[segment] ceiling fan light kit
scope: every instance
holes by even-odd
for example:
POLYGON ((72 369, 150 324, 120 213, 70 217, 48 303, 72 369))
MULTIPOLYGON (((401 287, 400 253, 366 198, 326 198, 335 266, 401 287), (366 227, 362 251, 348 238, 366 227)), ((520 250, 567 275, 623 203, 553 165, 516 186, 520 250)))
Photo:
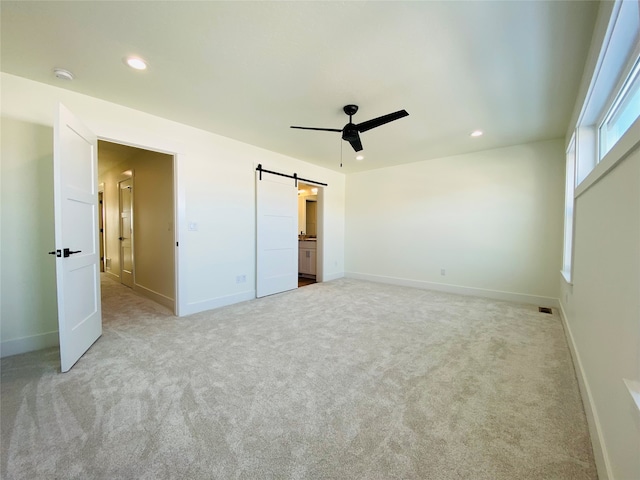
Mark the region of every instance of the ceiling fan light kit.
POLYGON ((359 134, 398 119, 408 116, 407 110, 402 110, 385 115, 357 124, 352 123, 352 117, 358 110, 358 105, 350 104, 343 107, 345 114, 349 116, 349 122, 341 129, 309 127, 291 126, 291 128, 299 129, 325 131, 338 132, 342 132, 342 139, 350 143, 353 149, 358 152, 363 149, 359 134))

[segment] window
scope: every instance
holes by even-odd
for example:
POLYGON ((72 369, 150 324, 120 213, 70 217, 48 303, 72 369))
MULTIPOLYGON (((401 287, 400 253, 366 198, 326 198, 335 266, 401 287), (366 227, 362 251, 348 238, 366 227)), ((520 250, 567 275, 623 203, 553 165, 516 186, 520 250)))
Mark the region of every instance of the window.
POLYGON ((565 214, 564 223, 563 267, 562 273, 566 281, 571 284, 572 278, 573 229, 575 178, 575 164, 576 156, 575 137, 572 137, 566 156, 565 214))
POLYGON ((623 157, 605 157, 621 138, 638 133, 630 128, 640 116, 640 0, 617 0, 602 3, 599 15, 606 15, 606 27, 596 28, 596 35, 602 35, 599 52, 591 52, 587 69, 594 69, 582 100, 577 106, 579 114, 571 127, 573 131, 566 153, 566 176, 563 257, 562 275, 569 284, 572 280, 574 209, 576 197, 582 194, 623 157))
POLYGON ((592 171, 624 134, 638 117, 640 109, 640 2, 636 0, 616 0, 613 4, 605 3, 600 12, 609 15, 608 23, 594 69, 590 83, 575 126, 576 158, 575 162, 576 180, 576 187, 589 177, 592 171), (609 13, 605 13, 608 8, 612 8, 609 13))
POLYGON ((623 86, 602 123, 599 128, 600 149, 599 158, 602 159, 629 128, 640 115, 640 59, 637 59, 634 67, 631 73, 624 83, 623 86))

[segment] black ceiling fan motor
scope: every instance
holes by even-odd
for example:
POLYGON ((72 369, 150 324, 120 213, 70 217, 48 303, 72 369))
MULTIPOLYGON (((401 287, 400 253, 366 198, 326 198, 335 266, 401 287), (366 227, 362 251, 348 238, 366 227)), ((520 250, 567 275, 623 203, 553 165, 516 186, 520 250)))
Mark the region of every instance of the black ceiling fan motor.
POLYGON ((409 115, 406 110, 402 110, 379 117, 357 124, 352 123, 352 117, 358 110, 358 105, 350 104, 343 107, 343 111, 349 116, 349 122, 341 129, 309 127, 291 126, 291 128, 299 129, 325 131, 342 132, 342 139, 349 142, 356 152, 360 151, 363 149, 359 134, 363 132, 390 122, 404 117, 409 115))
POLYGON ((346 112, 344 113, 351 117, 352 115, 356 114, 358 110, 358 106, 356 105, 350 104, 343 107, 343 111, 346 112))

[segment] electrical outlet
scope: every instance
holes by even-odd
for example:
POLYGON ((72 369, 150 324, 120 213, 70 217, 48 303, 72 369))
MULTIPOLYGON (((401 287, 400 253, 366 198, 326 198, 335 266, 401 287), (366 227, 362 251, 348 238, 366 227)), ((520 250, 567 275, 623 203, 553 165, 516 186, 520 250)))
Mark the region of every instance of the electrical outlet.
POLYGON ((441 276, 445 276, 446 275, 446 271, 443 267, 440 271, 441 276))
POLYGON ((236 283, 238 284, 242 283, 246 283, 246 275, 240 275, 236 277, 236 283))

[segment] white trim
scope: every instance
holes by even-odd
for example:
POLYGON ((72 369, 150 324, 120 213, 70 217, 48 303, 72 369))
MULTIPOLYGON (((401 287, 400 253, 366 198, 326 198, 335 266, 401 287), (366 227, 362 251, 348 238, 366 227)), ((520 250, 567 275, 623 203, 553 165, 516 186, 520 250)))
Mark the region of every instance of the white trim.
POLYGON ((573 285, 570 272, 568 272, 565 270, 561 270, 560 272, 565 282, 569 285, 573 285))
MULTIPOLYGON (((578 126, 584 123, 587 112, 601 68, 604 58, 605 46, 610 40, 611 32, 613 29, 613 24, 610 20, 617 12, 619 6, 615 1, 609 2, 605 1, 599 3, 598 12, 588 53, 583 76, 578 92, 577 98, 565 138, 569 138, 578 126)), ((565 146, 568 147, 568 140, 565 146)))
POLYGON ((180 312, 180 317, 185 316, 234 304, 246 301, 256 299, 256 294, 255 290, 250 290, 241 293, 224 296, 199 302, 187 303, 180 312))
POLYGON ((344 272, 340 272, 332 274, 324 275, 323 274, 322 282, 326 282, 339 279, 345 277, 345 276, 344 272))
POLYGON ((57 330, 50 332, 24 337, 16 339, 8 340, 1 342, 0 347, 0 356, 2 358, 14 355, 21 354, 42 349, 59 346, 59 333, 57 330))
POLYGON ((613 480, 614 478, 608 454, 606 450, 600 421, 591 391, 571 329, 569 325, 567 316, 561 302, 559 309, 563 327, 572 358, 585 412, 598 474, 600 480, 613 480))
POLYGON ((186 186, 180 182, 180 178, 182 169, 181 166, 185 160, 185 154, 173 153, 174 205, 174 246, 175 298, 175 307, 174 314, 177 316, 182 316, 183 304, 183 299, 187 297, 183 285, 187 284, 186 269, 186 261, 181 260, 187 256, 181 256, 180 245, 184 245, 181 233, 185 227, 186 223, 186 186))
POLYGON ((629 92, 640 83, 640 46, 636 46, 634 54, 629 59, 630 66, 625 68, 618 83, 612 92, 612 99, 607 102, 609 108, 603 112, 602 116, 598 120, 596 124, 597 128, 597 140, 598 138, 597 159, 598 163, 606 154, 602 156, 602 129, 615 117, 620 113, 621 106, 629 99, 629 92))
POLYGON ((635 150, 640 144, 640 118, 638 118, 588 175, 575 189, 574 196, 576 199, 607 174, 611 170, 635 150))
POLYGON ((623 380, 639 412, 640 412, 640 382, 632 380, 624 379, 623 380))
POLYGON ((465 295, 529 304, 558 308, 560 304, 557 298, 532 295, 527 294, 485 289, 424 281, 363 273, 353 272, 346 272, 345 277, 376 282, 444 292, 465 295))

